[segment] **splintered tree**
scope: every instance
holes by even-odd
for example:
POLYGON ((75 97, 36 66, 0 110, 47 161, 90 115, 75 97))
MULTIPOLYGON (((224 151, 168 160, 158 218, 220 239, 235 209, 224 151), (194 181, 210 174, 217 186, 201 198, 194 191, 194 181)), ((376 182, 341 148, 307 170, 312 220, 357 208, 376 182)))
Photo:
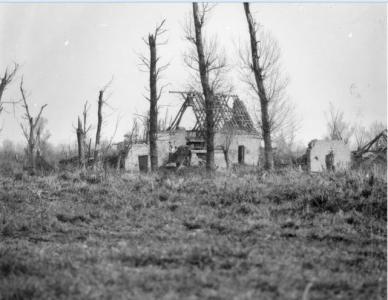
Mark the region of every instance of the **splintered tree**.
POLYGON ((193 18, 194 28, 191 27, 191 23, 186 29, 186 39, 195 46, 195 53, 187 55, 185 59, 187 65, 191 68, 199 72, 202 89, 205 102, 205 124, 206 160, 206 169, 209 171, 214 170, 214 137, 215 133, 214 110, 214 99, 215 91, 220 85, 220 75, 225 66, 225 61, 222 56, 218 56, 216 49, 216 42, 206 44, 203 34, 203 29, 206 22, 206 16, 209 12, 211 8, 208 4, 201 4, 200 8, 197 3, 193 2, 193 18))
POLYGON ((97 126, 95 142, 94 157, 94 167, 96 167, 98 163, 99 159, 100 145, 101 129, 102 123, 102 112, 103 100, 104 90, 100 90, 99 93, 98 102, 97 121, 97 126))
POLYGON ((270 170, 274 168, 274 162, 272 144, 272 140, 275 133, 284 134, 290 130, 291 140, 297 126, 294 114, 294 108, 290 103, 286 96, 285 91, 288 81, 281 76, 279 58, 280 60, 280 49, 277 42, 269 33, 264 31, 255 21, 252 16, 249 3, 244 3, 244 9, 249 30, 250 46, 245 53, 240 53, 240 57, 242 64, 241 68, 243 80, 247 83, 249 87, 260 100, 260 117, 259 125, 261 129, 264 142, 264 165, 265 169, 270 170))
POLYGON ((149 119, 149 138, 150 154, 151 170, 155 172, 158 168, 157 134, 158 130, 158 100, 160 99, 162 91, 165 86, 164 86, 158 91, 157 85, 161 72, 165 70, 168 66, 168 64, 160 67, 157 66, 158 62, 161 58, 157 56, 157 46, 162 45, 166 43, 166 41, 158 42, 158 38, 163 35, 166 31, 163 27, 165 23, 164 19, 156 28, 154 32, 148 35, 148 40, 144 39, 144 41, 149 48, 150 52, 149 59, 141 55, 140 58, 142 64, 149 72, 149 99, 147 96, 146 99, 150 102, 149 119))
POLYGON ((100 161, 101 143, 100 145, 101 137, 101 130, 103 122, 103 117, 102 112, 103 104, 106 103, 106 99, 104 96, 104 92, 105 94, 107 88, 109 87, 113 80, 113 77, 104 87, 104 88, 99 91, 98 103, 97 120, 97 126, 95 142, 94 156, 94 160, 93 164, 95 169, 97 167, 100 161))
POLYGON ((23 102, 23 106, 25 110, 25 114, 24 117, 27 121, 27 126, 21 124, 22 131, 27 141, 27 150, 28 168, 30 169, 31 173, 35 173, 36 166, 37 144, 39 143, 39 139, 41 131, 39 126, 42 113, 47 104, 41 106, 40 110, 36 118, 32 117, 29 108, 26 97, 26 93, 23 87, 23 78, 20 84, 20 90, 23 102))
POLYGON ((84 150, 85 142, 85 135, 83 130, 82 123, 80 117, 78 117, 78 126, 76 131, 77 135, 78 150, 79 164, 80 167, 83 168, 85 167, 85 148, 84 150))
MULTIPOLYGON (((78 149, 79 167, 84 168, 86 164, 86 159, 85 157, 87 152, 86 151, 87 144, 86 143, 87 134, 91 127, 92 126, 87 126, 87 116, 89 108, 89 107, 86 100, 84 105, 83 112, 83 122, 82 122, 80 117, 78 117, 78 125, 76 131, 77 137, 78 149)), ((89 159, 89 157, 86 158, 89 159)))

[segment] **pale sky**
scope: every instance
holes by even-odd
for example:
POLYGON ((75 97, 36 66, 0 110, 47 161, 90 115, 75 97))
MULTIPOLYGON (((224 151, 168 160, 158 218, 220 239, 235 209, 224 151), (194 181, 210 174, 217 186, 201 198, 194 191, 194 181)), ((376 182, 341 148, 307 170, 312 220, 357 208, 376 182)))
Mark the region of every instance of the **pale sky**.
MULTIPOLYGON (((144 98, 148 77, 139 70, 137 52, 148 54, 148 50, 142 40, 162 19, 166 18, 168 44, 159 48, 162 63, 170 62, 170 66, 163 76, 164 83, 170 83, 169 90, 183 90, 190 76, 183 62, 183 54, 189 46, 184 39, 183 25, 186 17, 191 11, 191 3, 130 3, 126 4, 0 4, 0 71, 15 61, 22 65, 15 81, 4 94, 4 101, 21 98, 18 88, 20 79, 23 74, 25 87, 30 93, 29 98, 33 104, 31 108, 35 115, 42 104, 48 104, 43 116, 47 118, 52 143, 68 143, 75 140, 74 126, 86 99, 92 104, 90 118, 96 123, 96 103, 99 90, 114 76, 109 103, 112 108, 106 108, 107 122, 103 130, 103 136, 110 139, 118 113, 121 117, 115 140, 119 141, 127 130, 135 113, 143 114, 147 109, 148 103, 144 98)), ((259 22, 278 40, 282 53, 282 68, 291 80, 287 91, 297 110, 301 122, 296 138, 306 144, 313 138, 322 138, 326 130, 325 112, 331 102, 345 113, 345 118, 350 122, 368 125, 374 121, 387 121, 387 10, 385 4, 253 4, 251 8, 259 22)), ((250 100, 245 87, 233 73, 236 68, 237 43, 246 41, 248 37, 246 21, 242 3, 221 3, 214 8, 208 23, 208 34, 217 34, 221 47, 226 53, 231 68, 233 84, 241 99, 250 105, 250 100)), ((3 113, 0 117, 2 128, 0 140, 9 139, 18 142, 23 140, 19 124, 23 111, 18 107, 15 113, 8 107, 9 114, 3 113)), ((174 115, 182 100, 176 95, 165 93, 160 100, 160 105, 168 105, 169 112, 174 115)))

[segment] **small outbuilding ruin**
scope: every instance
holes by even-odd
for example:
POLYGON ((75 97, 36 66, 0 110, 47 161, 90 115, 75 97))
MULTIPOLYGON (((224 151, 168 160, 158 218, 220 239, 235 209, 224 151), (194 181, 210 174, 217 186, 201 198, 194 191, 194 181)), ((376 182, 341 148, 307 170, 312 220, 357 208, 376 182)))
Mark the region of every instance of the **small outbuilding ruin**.
POLYGON ((314 140, 309 143, 308 148, 306 152, 307 164, 307 170, 311 172, 321 172, 326 170, 330 171, 334 171, 348 169, 351 164, 351 152, 349 148, 343 141, 339 140, 314 140))
MULTIPOLYGON (((233 164, 257 165, 259 160, 260 139, 259 134, 255 128, 244 103, 235 95, 216 94, 215 99, 214 107, 215 137, 215 165, 219 170, 233 164)), ((183 162, 179 160, 179 153, 188 153, 181 149, 188 149, 189 153, 188 165, 193 166, 201 165, 205 160, 206 153, 205 132, 205 101, 202 94, 194 91, 187 92, 172 92, 180 95, 183 99, 183 103, 176 116, 167 130, 159 132, 157 141, 158 159, 159 166, 171 164, 178 165, 183 162), (195 118, 195 124, 193 128, 187 129, 180 126, 181 121, 188 107, 192 108, 195 118)), ((149 155, 149 143, 136 143, 131 145, 125 160, 124 166, 126 170, 134 171, 149 169, 150 160, 149 155)))
POLYGON ((385 174, 387 169, 387 129, 384 129, 372 139, 367 143, 363 146, 352 152, 353 163, 354 167, 364 169, 370 169, 374 168, 377 169, 381 169, 385 174))

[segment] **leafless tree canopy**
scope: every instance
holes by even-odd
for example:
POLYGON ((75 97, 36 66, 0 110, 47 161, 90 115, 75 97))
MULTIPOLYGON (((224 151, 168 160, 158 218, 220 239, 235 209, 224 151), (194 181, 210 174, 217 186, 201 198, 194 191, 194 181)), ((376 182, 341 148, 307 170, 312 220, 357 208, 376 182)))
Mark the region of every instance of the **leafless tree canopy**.
MULTIPOLYGON (((249 3, 243 3, 245 13, 247 21, 248 27, 250 46, 250 55, 245 60, 246 69, 253 75, 254 83, 250 85, 251 87, 256 86, 255 92, 256 91, 260 101, 261 129, 264 142, 264 154, 265 168, 269 170, 273 169, 274 165, 272 145, 272 133, 270 121, 269 104, 271 100, 271 96, 275 95, 275 86, 272 82, 268 80, 273 73, 271 69, 276 63, 277 59, 277 54, 271 49, 276 49, 275 47, 264 50, 262 42, 257 38, 260 38, 258 25, 252 16, 249 3)), ((248 83, 253 81, 248 80, 248 83)))
POLYGON ((328 112, 326 113, 327 125, 327 138, 334 140, 341 140, 347 144, 354 133, 354 129, 351 124, 345 121, 343 112, 335 108, 331 102, 328 112))
POLYGON ((44 123, 40 122, 42 113, 47 104, 41 106, 40 110, 38 114, 35 118, 31 115, 27 100, 26 92, 23 86, 23 78, 20 84, 20 90, 23 102, 23 107, 25 110, 24 118, 27 122, 27 125, 21 124, 22 130, 27 142, 27 155, 29 164, 29 168, 34 172, 36 168, 36 155, 37 145, 39 144, 41 136, 43 130, 42 127, 44 123))
POLYGON ((164 19, 159 25, 157 25, 154 32, 149 34, 147 40, 143 39, 149 49, 150 54, 148 58, 141 54, 140 58, 143 68, 144 66, 149 73, 149 97, 145 97, 150 103, 149 116, 148 121, 149 119, 149 142, 150 150, 151 170, 156 171, 158 167, 157 135, 158 129, 158 102, 161 96, 163 89, 168 85, 163 85, 158 91, 158 82, 160 78, 160 74, 167 68, 169 64, 157 67, 160 58, 157 54, 157 46, 165 44, 167 40, 160 42, 159 38, 167 31, 164 29, 165 21, 164 19))
MULTIPOLYGON (((296 117, 295 108, 286 92, 289 81, 287 77, 282 73, 280 60, 281 54, 279 44, 275 38, 259 24, 255 22, 255 30, 257 38, 257 45, 259 65, 261 69, 264 87, 266 92, 266 97, 268 102, 269 124, 272 136, 275 140, 281 135, 290 141, 298 128, 298 123, 296 117)), ((247 85, 252 96, 260 99, 260 93, 254 75, 251 51, 248 45, 239 47, 239 71, 241 80, 247 85)), ((255 118, 259 127, 262 128, 261 113, 261 107, 258 102, 255 111, 255 118)))
POLYGON ((185 63, 194 73, 193 77, 194 79, 192 84, 188 88, 198 91, 200 86, 204 97, 205 107, 205 118, 206 128, 205 132, 206 150, 206 169, 209 171, 214 170, 214 117, 214 95, 222 90, 225 86, 225 82, 223 76, 226 70, 226 61, 224 56, 220 54, 217 41, 214 37, 210 41, 206 38, 205 27, 209 14, 213 6, 203 3, 198 3, 194 2, 192 14, 187 20, 185 28, 185 38, 190 44, 190 48, 184 56, 185 63))
POLYGON ((379 134, 383 131, 387 129, 387 126, 381 122, 373 122, 368 128, 362 125, 358 124, 353 127, 354 146, 355 150, 358 150, 362 148, 379 134))
MULTIPOLYGON (((227 60, 225 54, 219 46, 220 44, 217 36, 210 36, 204 34, 208 20, 210 14, 215 5, 207 3, 198 3, 198 18, 199 24, 203 32, 202 37, 202 41, 206 73, 209 79, 209 84, 213 94, 222 93, 229 93, 232 88, 226 79, 226 75, 228 70, 227 60)), ((192 14, 187 16, 184 28, 185 39, 190 43, 190 47, 184 54, 184 63, 191 71, 191 79, 188 88, 196 91, 201 90, 201 83, 199 65, 199 60, 196 41, 195 26, 192 14)))
MULTIPOLYGON (((166 45, 168 41, 164 36, 167 31, 164 27, 166 21, 165 19, 158 25, 157 25, 154 32, 149 34, 147 38, 143 38, 144 43, 150 48, 150 45, 155 45, 155 47, 159 46, 166 45), (162 38, 162 41, 158 40, 162 38)), ((151 65, 151 58, 146 56, 142 54, 138 54, 139 60, 140 60, 139 67, 142 72, 150 73, 151 65)), ((157 83, 162 77, 162 73, 169 67, 170 63, 167 63, 160 66, 157 66, 152 75, 156 78, 157 83)), ((157 100, 159 100, 164 91, 168 84, 163 84, 159 89, 157 93, 157 100)), ((162 58, 156 55, 155 59, 157 65, 162 58)), ((145 96, 146 100, 150 101, 150 96, 145 96)), ((145 88, 150 94, 150 90, 149 86, 145 88)))
POLYGON ((19 66, 16 62, 11 70, 7 67, 3 75, 0 79, 0 115, 4 108, 3 105, 6 104, 15 104, 19 101, 5 101, 3 100, 3 96, 4 92, 8 86, 13 80, 18 70, 19 66))

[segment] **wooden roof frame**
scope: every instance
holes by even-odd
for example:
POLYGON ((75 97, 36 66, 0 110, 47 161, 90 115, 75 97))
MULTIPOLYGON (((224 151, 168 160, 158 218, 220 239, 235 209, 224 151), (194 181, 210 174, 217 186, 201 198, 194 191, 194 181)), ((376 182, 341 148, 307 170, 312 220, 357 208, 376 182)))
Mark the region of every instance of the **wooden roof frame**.
MULTIPOLYGON (((255 134, 258 134, 250 116, 243 102, 239 99, 237 95, 223 94, 215 94, 214 111, 214 120, 215 124, 214 127, 216 131, 227 130, 240 130, 255 134), (228 104, 233 98, 233 108, 228 104)), ((196 123, 192 130, 204 133, 206 127, 205 123, 206 119, 205 106, 205 101, 202 93, 194 91, 171 91, 169 93, 180 94, 184 101, 176 116, 167 130, 176 130, 178 127, 187 108, 192 107, 196 119, 196 123)))

